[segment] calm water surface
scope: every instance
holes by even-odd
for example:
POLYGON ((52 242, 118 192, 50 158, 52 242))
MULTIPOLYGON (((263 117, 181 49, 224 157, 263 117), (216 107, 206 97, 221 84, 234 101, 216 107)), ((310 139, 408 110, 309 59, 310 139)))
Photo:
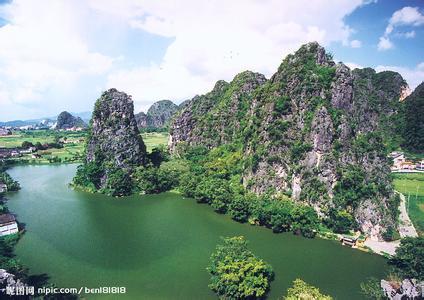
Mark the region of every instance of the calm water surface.
POLYGON ((274 234, 268 229, 237 223, 222 215, 216 214, 210 207, 172 193, 147 196, 136 196, 118 199, 75 191, 67 187, 76 171, 76 165, 60 165, 56 166, 25 166, 12 168, 9 173, 21 183, 22 190, 9 195, 9 207, 26 226, 27 231, 17 246, 16 253, 21 260, 34 274, 45 273, 51 275, 51 281, 60 287, 77 287, 126 286, 126 295, 85 295, 90 299, 217 299, 207 286, 209 278, 206 268, 209 258, 221 236, 245 235, 253 251, 272 265, 276 274, 268 299, 276 299, 284 295, 291 282, 296 278, 301 278, 338 299, 361 299, 359 284, 369 276, 382 277, 387 268, 384 258, 341 246, 337 242, 318 239, 307 239, 289 234, 274 234))

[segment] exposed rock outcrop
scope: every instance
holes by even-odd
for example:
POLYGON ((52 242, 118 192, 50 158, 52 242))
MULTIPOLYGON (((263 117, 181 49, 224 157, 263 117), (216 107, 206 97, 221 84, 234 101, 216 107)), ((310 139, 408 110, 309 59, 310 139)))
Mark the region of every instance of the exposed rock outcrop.
POLYGON ((176 150, 175 148, 178 144, 188 146, 203 145, 211 148, 221 144, 231 142, 240 132, 241 128, 240 123, 247 113, 250 106, 249 102, 252 97, 255 90, 266 82, 265 76, 261 74, 245 71, 236 76, 230 84, 222 80, 217 82, 210 93, 200 96, 196 96, 185 105, 182 111, 178 112, 172 125, 171 130, 169 145, 172 151, 176 150))
POLYGON ((174 104, 171 100, 162 100, 157 102, 156 102, 148 109, 147 114, 141 112, 135 115, 138 127, 141 129, 144 128, 151 128, 160 129, 164 128, 168 126, 171 119, 174 115, 179 109, 178 105, 174 104))
POLYGON ((291 194, 293 200, 308 203, 324 216, 331 210, 345 209, 352 214, 363 231, 381 237, 390 228, 395 228, 396 212, 396 203, 391 184, 389 165, 386 155, 385 141, 396 129, 392 124, 399 111, 399 98, 407 85, 401 76, 394 72, 376 73, 373 69, 351 70, 342 63, 336 64, 318 43, 310 43, 301 47, 297 52, 286 57, 274 75, 267 81, 263 75, 247 71, 237 75, 230 84, 219 80, 210 93, 193 98, 177 115, 171 126, 169 146, 172 152, 183 151, 186 146, 202 145, 211 148, 228 143, 240 144, 245 156, 243 183, 246 188, 258 194, 269 192, 291 194))
MULTIPOLYGON (((15 275, 7 272, 5 269, 0 269, 0 290, 4 288, 4 292, 2 292, 5 296, 6 292, 6 289, 11 289, 12 291, 16 291, 17 289, 21 289, 26 287, 27 285, 24 283, 19 279, 15 279, 15 275)), ((9 297, 7 296, 6 296, 4 297, 9 297)))
POLYGON ((147 116, 144 112, 140 112, 140 113, 135 114, 135 118, 138 128, 141 129, 149 127, 148 117, 147 116))
POLYGON ((381 280, 381 287, 383 291, 385 296, 389 299, 393 300, 412 299, 422 299, 424 284, 424 282, 417 282, 416 280, 404 279, 400 284, 384 280, 381 280))
POLYGON ((133 102, 128 95, 115 89, 110 89, 102 94, 102 95, 96 102, 93 114, 87 143, 86 154, 86 163, 92 163, 100 167, 101 177, 100 185, 95 188, 103 188, 107 182, 110 173, 114 170, 123 170, 128 173, 131 173, 134 167, 144 164, 146 159, 146 147, 139 133, 133 111, 133 102))
POLYGON ((56 129, 62 129, 79 128, 83 128, 87 127, 87 124, 79 117, 75 117, 67 111, 64 111, 59 114, 57 118, 56 129))

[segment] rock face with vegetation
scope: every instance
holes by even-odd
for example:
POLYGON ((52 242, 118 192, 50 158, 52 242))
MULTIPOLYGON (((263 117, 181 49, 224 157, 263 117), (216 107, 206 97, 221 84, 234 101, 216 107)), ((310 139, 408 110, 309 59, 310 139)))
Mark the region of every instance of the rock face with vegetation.
POLYGON ((145 164, 146 160, 146 148, 139 132, 133 112, 133 103, 130 96, 115 89, 110 89, 102 94, 102 96, 96 101, 90 126, 89 131, 86 149, 86 157, 85 164, 80 167, 74 180, 75 184, 95 190, 100 190, 106 193, 114 195, 125 195, 131 193, 131 175, 136 167, 145 164))
POLYGON ((83 128, 87 127, 87 126, 83 120, 79 117, 75 117, 67 111, 64 111, 59 114, 57 118, 56 129, 68 129, 76 127, 80 127, 83 128))
POLYGON ((176 152, 176 147, 192 146, 197 145, 204 145, 210 148, 236 140, 247 125, 245 122, 247 121, 246 115, 254 104, 252 101, 255 90, 266 82, 265 76, 261 74, 247 71, 237 75, 230 84, 222 80, 217 82, 211 92, 201 96, 197 96, 185 105, 182 111, 178 113, 174 121, 171 126, 171 132, 169 145, 172 151, 176 152))
POLYGON ((247 71, 239 74, 229 83, 219 80, 210 93, 193 98, 177 115, 171 125, 169 147, 174 154, 182 153, 191 147, 204 146, 210 149, 225 144, 230 144, 242 154, 243 162, 241 181, 246 189, 258 194, 287 195, 294 201, 312 206, 321 217, 333 222, 342 222, 350 219, 355 220, 355 227, 375 236, 390 239, 396 228, 398 199, 393 192, 386 146, 393 143, 393 135, 398 129, 400 105, 399 98, 407 85, 401 76, 394 72, 376 72, 370 68, 351 70, 342 63, 336 64, 318 43, 310 43, 303 46, 294 54, 288 55, 283 61, 275 74, 267 81, 263 75, 247 71))
POLYGON ((424 152, 424 81, 416 88, 412 94, 407 97, 404 101, 405 111, 405 124, 404 145, 408 150, 416 152, 424 152))
POLYGON ((147 114, 141 112, 135 116, 137 121, 137 124, 140 129, 145 128, 151 128, 160 129, 165 128, 168 126, 171 119, 178 110, 180 108, 170 100, 162 100, 157 102, 156 102, 148 109, 147 114))

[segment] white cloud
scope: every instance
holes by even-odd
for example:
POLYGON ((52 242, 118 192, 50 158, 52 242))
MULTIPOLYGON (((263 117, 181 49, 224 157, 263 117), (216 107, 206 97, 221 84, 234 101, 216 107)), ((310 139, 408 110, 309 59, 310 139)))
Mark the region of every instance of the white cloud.
POLYGON ((414 38, 416 34, 417 33, 413 30, 408 32, 407 32, 404 34, 405 38, 414 38))
POLYGON ((353 62, 345 62, 344 64, 350 68, 351 70, 356 69, 360 69, 365 68, 361 65, 353 62))
POLYGON ((358 40, 353 40, 350 42, 350 46, 353 48, 360 48, 362 46, 362 42, 358 40))
MULTIPOLYGON (((196 93, 205 93, 213 87, 214 82, 220 79, 230 80, 239 72, 248 69, 270 76, 277 68, 283 58, 306 42, 317 41, 326 47, 335 41, 353 47, 362 46, 359 40, 349 40, 353 30, 344 23, 344 18, 360 6, 373 1, 366 0, 306 0, 292 1, 270 0, 204 0, 163 0, 159 1, 137 0, 101 0, 71 1, 49 0, 38 2, 27 0, 16 0, 0 7, 0 16, 10 23, 0 28, 0 101, 2 108, 0 119, 6 118, 8 113, 18 115, 37 113, 41 114, 48 109, 58 111, 69 107, 69 95, 76 90, 90 90, 90 95, 98 90, 99 85, 103 89, 115 87, 133 95, 137 110, 146 108, 153 102, 162 98, 181 100, 193 97, 196 93), (138 29, 157 36, 171 38, 162 60, 156 64, 144 65, 120 63, 121 52, 113 58, 101 53, 102 46, 96 44, 96 36, 108 35, 115 36, 125 35, 130 30, 138 29), (90 89, 86 79, 88 75, 97 79, 90 89), (45 98, 52 93, 56 98, 45 98)), ((82 103, 88 99, 74 99, 74 103, 82 103)), ((132 58, 125 56, 126 63, 132 58)))
MULTIPOLYGON (((390 19, 383 36, 379 39, 378 50, 385 50, 393 48, 393 45, 389 37, 398 26, 403 26, 407 25, 416 27, 424 24, 424 15, 420 12, 418 7, 410 7, 408 6, 396 11, 395 11, 390 19)), ((409 38, 415 38, 415 31, 410 31, 405 33, 397 33, 396 35, 400 37, 409 38)))
POLYGON ((249 0, 222 1, 218 0, 204 1, 193 0, 189 1, 112 1, 90 0, 92 8, 108 15, 112 18, 128 18, 130 26, 166 37, 173 37, 174 41, 168 47, 162 62, 156 65, 131 68, 109 75, 108 85, 126 90, 133 95, 137 109, 145 109, 152 101, 162 98, 181 100, 193 97, 197 93, 205 93, 213 87, 214 82, 220 79, 230 80, 238 73, 247 69, 263 73, 268 76, 275 72, 282 59, 289 53, 297 49, 301 44, 312 41, 317 41, 325 46, 333 42, 341 42, 358 48, 361 44, 358 40, 349 42, 349 37, 352 31, 343 21, 344 17, 364 3, 360 0, 329 1, 325 0, 312 1, 307 0, 293 1, 267 0, 263 1, 249 0))
POLYGON ((422 82, 424 81, 424 62, 419 63, 415 68, 409 68, 397 66, 384 66, 380 65, 375 68, 377 72, 379 72, 387 70, 394 71, 400 73, 402 76, 407 82, 409 86, 412 90, 416 87, 422 82))
POLYGON ((407 6, 395 12, 392 16, 389 21, 389 24, 386 29, 386 33, 389 34, 392 32, 395 26, 406 25, 419 26, 424 24, 424 15, 423 15, 419 12, 418 7, 411 7, 407 6))
MULTIPOLYGON (((112 58, 90 50, 84 37, 86 32, 84 18, 79 5, 63 1, 44 1, 42 5, 31 0, 16 0, 0 7, 0 16, 8 20, 7 24, 0 28, 0 80, 4 81, 0 89, 0 103, 9 105, 2 107, 1 118, 8 118, 7 114, 26 115, 27 111, 15 112, 19 110, 23 110, 22 105, 38 107, 41 111, 48 106, 44 97, 47 92, 54 90, 68 91, 71 87, 78 88, 76 84, 82 76, 94 76, 105 73, 112 65, 112 58)), ((64 99, 58 98, 53 101, 64 104, 64 99)))
POLYGON ((390 40, 389 38, 384 37, 380 37, 380 39, 378 45, 378 50, 383 51, 383 50, 387 50, 393 48, 393 44, 390 40))

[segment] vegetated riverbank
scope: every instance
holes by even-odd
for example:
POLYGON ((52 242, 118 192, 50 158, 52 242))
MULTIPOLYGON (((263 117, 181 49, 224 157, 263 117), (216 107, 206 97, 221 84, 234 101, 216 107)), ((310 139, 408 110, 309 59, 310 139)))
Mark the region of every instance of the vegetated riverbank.
MULTIPOLYGON (((25 224, 15 220, 18 224, 18 232, 0 236, 0 267, 1 271, 0 292, 0 298, 6 297, 7 298, 11 295, 17 295, 18 289, 23 287, 25 290, 25 284, 34 288, 34 295, 39 296, 35 289, 48 285, 48 276, 45 274, 36 274, 30 275, 27 267, 16 257, 15 248, 18 242, 22 238, 25 228, 25 224)), ((0 168, 0 183, 2 184, 0 194, 0 214, 7 217, 8 219, 12 218, 15 222, 14 214, 8 209, 6 196, 16 192, 21 189, 19 182, 14 180, 6 171, 8 166, 4 161, 1 161, 0 168)))
POLYGON ((47 272, 58 286, 85 286, 94 287, 107 285, 127 287, 127 298, 138 296, 151 299, 173 298, 178 299, 215 299, 214 294, 208 289, 209 277, 206 268, 209 258, 221 236, 245 236, 252 250, 272 265, 276 275, 268 299, 276 299, 284 295, 294 279, 300 278, 317 287, 323 292, 337 298, 362 299, 358 284, 370 276, 381 278, 387 268, 384 258, 342 247, 337 242, 318 239, 306 239, 288 233, 276 235, 270 230, 260 227, 234 222, 228 216, 217 214, 208 206, 195 204, 193 199, 185 199, 173 193, 127 197, 121 200, 99 194, 91 194, 70 190, 67 186, 75 171, 76 165, 51 165, 47 166, 17 166, 9 172, 22 183, 22 191, 11 196, 10 206, 27 225, 28 231, 16 247, 17 256, 34 272, 47 272))

